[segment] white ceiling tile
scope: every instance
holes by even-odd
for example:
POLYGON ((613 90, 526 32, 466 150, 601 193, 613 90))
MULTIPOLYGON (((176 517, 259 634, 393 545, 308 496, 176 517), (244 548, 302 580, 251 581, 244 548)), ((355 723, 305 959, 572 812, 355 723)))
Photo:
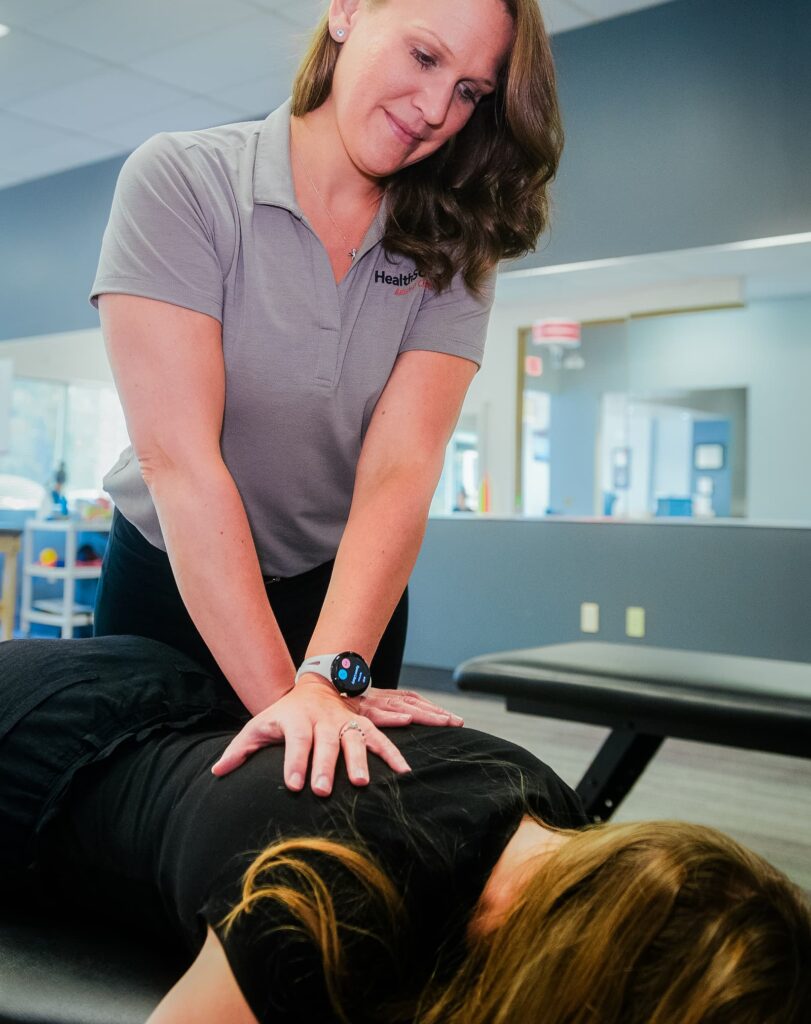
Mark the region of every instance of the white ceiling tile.
POLYGON ((243 120, 250 116, 240 110, 205 97, 197 97, 131 119, 94 130, 94 137, 116 144, 122 152, 130 152, 152 135, 162 132, 199 130, 218 125, 243 120))
POLYGON ((328 0, 250 0, 257 5, 279 14, 301 28, 305 29, 314 29, 319 21, 322 14, 328 7, 328 0))
POLYGON ((59 133, 49 130, 47 144, 24 150, 3 154, 2 165, 6 171, 20 176, 20 180, 29 180, 51 174, 85 164, 106 159, 120 152, 120 147, 90 138, 66 133, 59 133))
POLYGON ((126 3, 112 3, 107 0, 83 0, 78 7, 71 7, 37 28, 36 32, 44 38, 117 63, 129 63, 136 59, 223 27, 235 25, 256 15, 256 8, 237 0, 169 0, 138 0, 137 9, 126 3))
POLYGON ((47 24, 52 18, 60 14, 69 8, 77 6, 85 0, 26 0, 0 0, 0 23, 19 28, 34 28, 43 24, 47 24))
POLYGON ((10 112, 74 131, 98 135, 98 129, 189 98, 187 94, 165 83, 152 80, 124 69, 112 69, 102 73, 82 79, 8 106, 10 112))
POLYGON ((2 142, 0 149, 0 164, 4 164, 6 160, 19 151, 33 148, 48 141, 50 137, 49 129, 38 123, 5 112, 0 109, 0 138, 2 142))
POLYGON ((595 22, 595 18, 577 7, 563 0, 541 0, 540 6, 545 26, 548 32, 552 34, 566 31, 595 22))
POLYGON ((67 48, 56 45, 20 30, 12 33, 0 40, 0 103, 6 105, 60 86, 79 78, 109 69, 109 64, 67 48))
POLYGON ((235 85, 267 72, 285 73, 291 81, 296 64, 296 49, 291 40, 290 25, 271 14, 261 15, 227 28, 201 36, 132 63, 134 69, 147 75, 198 93, 213 95, 220 89, 235 85))
POLYGON ((224 102, 241 110, 246 116, 265 115, 280 105, 290 95, 291 83, 289 76, 282 74, 271 74, 262 76, 226 89, 218 90, 217 97, 224 102))

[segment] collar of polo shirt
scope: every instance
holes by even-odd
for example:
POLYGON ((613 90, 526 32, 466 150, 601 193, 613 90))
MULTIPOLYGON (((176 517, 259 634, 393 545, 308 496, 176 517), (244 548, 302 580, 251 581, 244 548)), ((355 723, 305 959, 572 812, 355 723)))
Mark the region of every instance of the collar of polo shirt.
MULTIPOLYGON (((301 220, 303 213, 297 201, 293 181, 290 148, 290 127, 292 98, 288 98, 286 102, 269 114, 262 124, 259 132, 253 176, 253 199, 256 204, 277 206, 287 210, 301 220)), ((360 255, 374 245, 383 237, 386 219, 386 199, 384 195, 366 238, 360 255)))

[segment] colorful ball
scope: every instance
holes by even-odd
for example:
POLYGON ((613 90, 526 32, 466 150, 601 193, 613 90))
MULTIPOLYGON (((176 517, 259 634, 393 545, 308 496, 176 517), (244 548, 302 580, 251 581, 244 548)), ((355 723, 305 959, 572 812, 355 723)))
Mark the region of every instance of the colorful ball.
POLYGON ((41 550, 39 557, 40 564, 49 567, 55 567, 59 560, 58 552, 52 548, 45 548, 41 550))

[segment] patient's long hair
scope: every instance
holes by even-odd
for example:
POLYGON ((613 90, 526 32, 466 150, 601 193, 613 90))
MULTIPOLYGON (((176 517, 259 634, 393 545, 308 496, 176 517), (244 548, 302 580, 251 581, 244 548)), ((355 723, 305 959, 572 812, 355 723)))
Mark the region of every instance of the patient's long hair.
MULTIPOLYGON (((543 857, 506 918, 495 930, 471 941, 466 958, 452 981, 411 994, 398 1013, 388 1006, 379 1019, 427 1024, 803 1024, 811 1019, 811 908, 801 889, 761 858, 715 829, 679 821, 600 825, 565 833, 569 840, 543 857)), ((307 864, 311 852, 333 857, 360 879, 384 910, 376 917, 390 921, 392 944, 408 930, 398 926, 407 902, 369 855, 335 841, 306 839, 278 843, 261 853, 245 877, 242 899, 229 916, 230 923, 265 898, 284 903, 321 953, 328 987, 338 1019, 350 1023, 342 1001, 348 967, 342 960, 333 896, 307 864), (292 866, 298 884, 274 884, 275 868, 292 866)))

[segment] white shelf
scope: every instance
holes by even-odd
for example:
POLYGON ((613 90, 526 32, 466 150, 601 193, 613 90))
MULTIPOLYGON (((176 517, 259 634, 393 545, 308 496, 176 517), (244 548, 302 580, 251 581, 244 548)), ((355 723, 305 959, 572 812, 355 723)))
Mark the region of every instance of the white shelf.
MULTIPOLYGON (((26 613, 22 618, 24 623, 34 623, 43 625, 64 626, 65 622, 64 618, 61 614, 31 610, 26 613)), ((69 620, 69 625, 72 627, 92 625, 93 615, 91 611, 90 613, 74 613, 69 620)))
POLYGON ((73 636, 74 627, 92 625, 94 611, 89 605, 76 603, 74 599, 76 581, 98 579, 102 570, 100 565, 86 566, 76 562, 78 535, 86 533, 109 533, 112 521, 88 521, 66 518, 50 520, 32 519, 25 523, 23 541, 23 559, 24 563, 21 626, 25 634, 33 623, 60 627, 63 638, 73 636), (64 566, 57 567, 44 566, 34 558, 34 535, 47 532, 65 534, 65 547, 64 566), (52 582, 62 581, 62 597, 55 599, 35 599, 33 595, 33 578, 47 579, 52 582))
POLYGON ((26 527, 32 531, 68 532, 72 530, 77 533, 94 532, 110 532, 112 519, 102 521, 96 520, 82 520, 68 517, 50 520, 32 519, 27 521, 26 527))
POLYGON ((24 566, 24 571, 28 576, 52 579, 65 579, 71 576, 77 580, 99 578, 102 566, 95 566, 85 567, 78 565, 73 569, 65 567, 50 567, 44 566, 39 563, 24 566))
MULTIPOLYGON (((64 604, 62 599, 43 599, 34 601, 33 607, 26 612, 25 619, 29 622, 40 624, 61 626, 65 623, 64 604)), ((79 604, 73 604, 73 614, 69 617, 69 621, 72 626, 84 626, 92 624, 93 618, 93 610, 89 605, 79 604)))

